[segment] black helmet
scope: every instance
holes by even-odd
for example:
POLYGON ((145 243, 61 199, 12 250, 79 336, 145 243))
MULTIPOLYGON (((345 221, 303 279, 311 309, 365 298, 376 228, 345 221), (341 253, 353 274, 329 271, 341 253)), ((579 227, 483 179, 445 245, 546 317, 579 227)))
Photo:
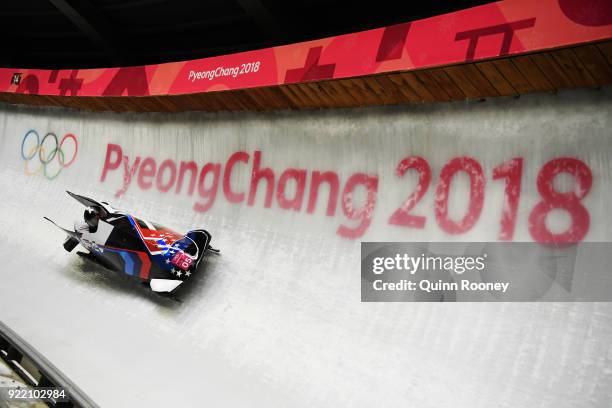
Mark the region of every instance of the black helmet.
POLYGON ((97 226, 99 218, 100 218, 100 210, 95 207, 87 207, 85 210, 84 215, 84 219, 87 224, 92 227, 93 227, 97 226))

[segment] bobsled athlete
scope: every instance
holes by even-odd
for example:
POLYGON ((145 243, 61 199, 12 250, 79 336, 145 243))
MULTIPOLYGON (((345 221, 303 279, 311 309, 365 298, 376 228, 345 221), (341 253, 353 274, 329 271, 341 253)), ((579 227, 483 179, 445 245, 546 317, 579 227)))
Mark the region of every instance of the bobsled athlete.
POLYGON ((101 217, 101 210, 94 206, 90 206, 85 209, 83 217, 83 221, 75 221, 74 226, 75 232, 82 233, 88 232, 95 233, 98 227, 98 223, 101 217))

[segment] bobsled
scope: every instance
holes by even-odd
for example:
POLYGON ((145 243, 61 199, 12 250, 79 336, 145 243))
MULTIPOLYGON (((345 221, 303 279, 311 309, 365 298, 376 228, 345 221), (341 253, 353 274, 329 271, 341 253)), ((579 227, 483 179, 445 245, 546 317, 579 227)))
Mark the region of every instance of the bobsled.
POLYGON ((88 252, 77 251, 77 254, 108 269, 114 270, 139 280, 153 291, 160 294, 171 295, 197 272, 198 266, 207 253, 220 253, 217 249, 210 246, 211 234, 203 229, 192 230, 183 235, 156 223, 145 220, 126 212, 117 210, 106 202, 101 202, 67 191, 69 195, 87 207, 86 213, 91 209, 95 209, 97 216, 97 225, 92 226, 84 223, 80 228, 75 223, 75 230, 63 228, 49 218, 44 217, 67 234, 63 247, 71 253, 80 243, 88 252))

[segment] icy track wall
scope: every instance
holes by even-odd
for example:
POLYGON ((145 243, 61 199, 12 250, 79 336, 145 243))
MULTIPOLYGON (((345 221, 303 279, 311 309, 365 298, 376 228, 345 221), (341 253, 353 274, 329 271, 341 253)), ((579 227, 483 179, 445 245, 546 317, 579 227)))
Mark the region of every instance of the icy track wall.
POLYGON ((611 226, 603 221, 612 193, 608 160, 611 148, 608 107, 580 103, 546 107, 530 103, 515 106, 510 113, 492 106, 460 105, 439 112, 399 109, 292 115, 280 114, 240 116, 233 115, 127 116, 78 116, 61 113, 23 115, 16 112, 5 117, 6 163, 23 175, 36 174, 29 182, 54 179, 49 185, 83 191, 130 208, 154 206, 191 219, 198 217, 205 226, 216 218, 276 231, 310 233, 323 238, 344 238, 350 240, 507 240, 549 242, 602 241, 610 237, 611 226))
POLYGON ((418 407, 610 406, 612 391, 612 307, 607 304, 360 304, 359 241, 609 241, 612 237, 609 209, 612 201, 612 92, 604 89, 470 103, 294 113, 140 115, 84 113, 4 107, 1 112, 0 185, 3 195, 0 211, 0 256, 4 261, 0 283, 0 318, 29 340, 102 406, 202 406, 202 402, 241 406, 374 406, 385 400, 392 406, 409 402, 418 407), (84 208, 65 194, 66 190, 93 197, 180 231, 206 227, 223 256, 207 260, 189 298, 181 306, 161 304, 105 275, 91 272, 75 255, 62 251, 63 234, 41 219, 44 214, 69 227, 84 208))

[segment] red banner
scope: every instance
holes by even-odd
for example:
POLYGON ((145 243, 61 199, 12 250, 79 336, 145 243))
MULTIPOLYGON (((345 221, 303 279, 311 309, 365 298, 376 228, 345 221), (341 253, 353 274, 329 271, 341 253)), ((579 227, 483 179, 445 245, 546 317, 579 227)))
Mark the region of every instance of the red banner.
POLYGON ((195 60, 144 66, 118 68, 49 70, 0 68, 0 92, 69 96, 131 96, 172 95, 240 89, 326 79, 354 77, 387 72, 411 70, 542 50, 601 40, 612 39, 612 5, 609 0, 505 0, 447 14, 387 27, 283 46, 195 60))

